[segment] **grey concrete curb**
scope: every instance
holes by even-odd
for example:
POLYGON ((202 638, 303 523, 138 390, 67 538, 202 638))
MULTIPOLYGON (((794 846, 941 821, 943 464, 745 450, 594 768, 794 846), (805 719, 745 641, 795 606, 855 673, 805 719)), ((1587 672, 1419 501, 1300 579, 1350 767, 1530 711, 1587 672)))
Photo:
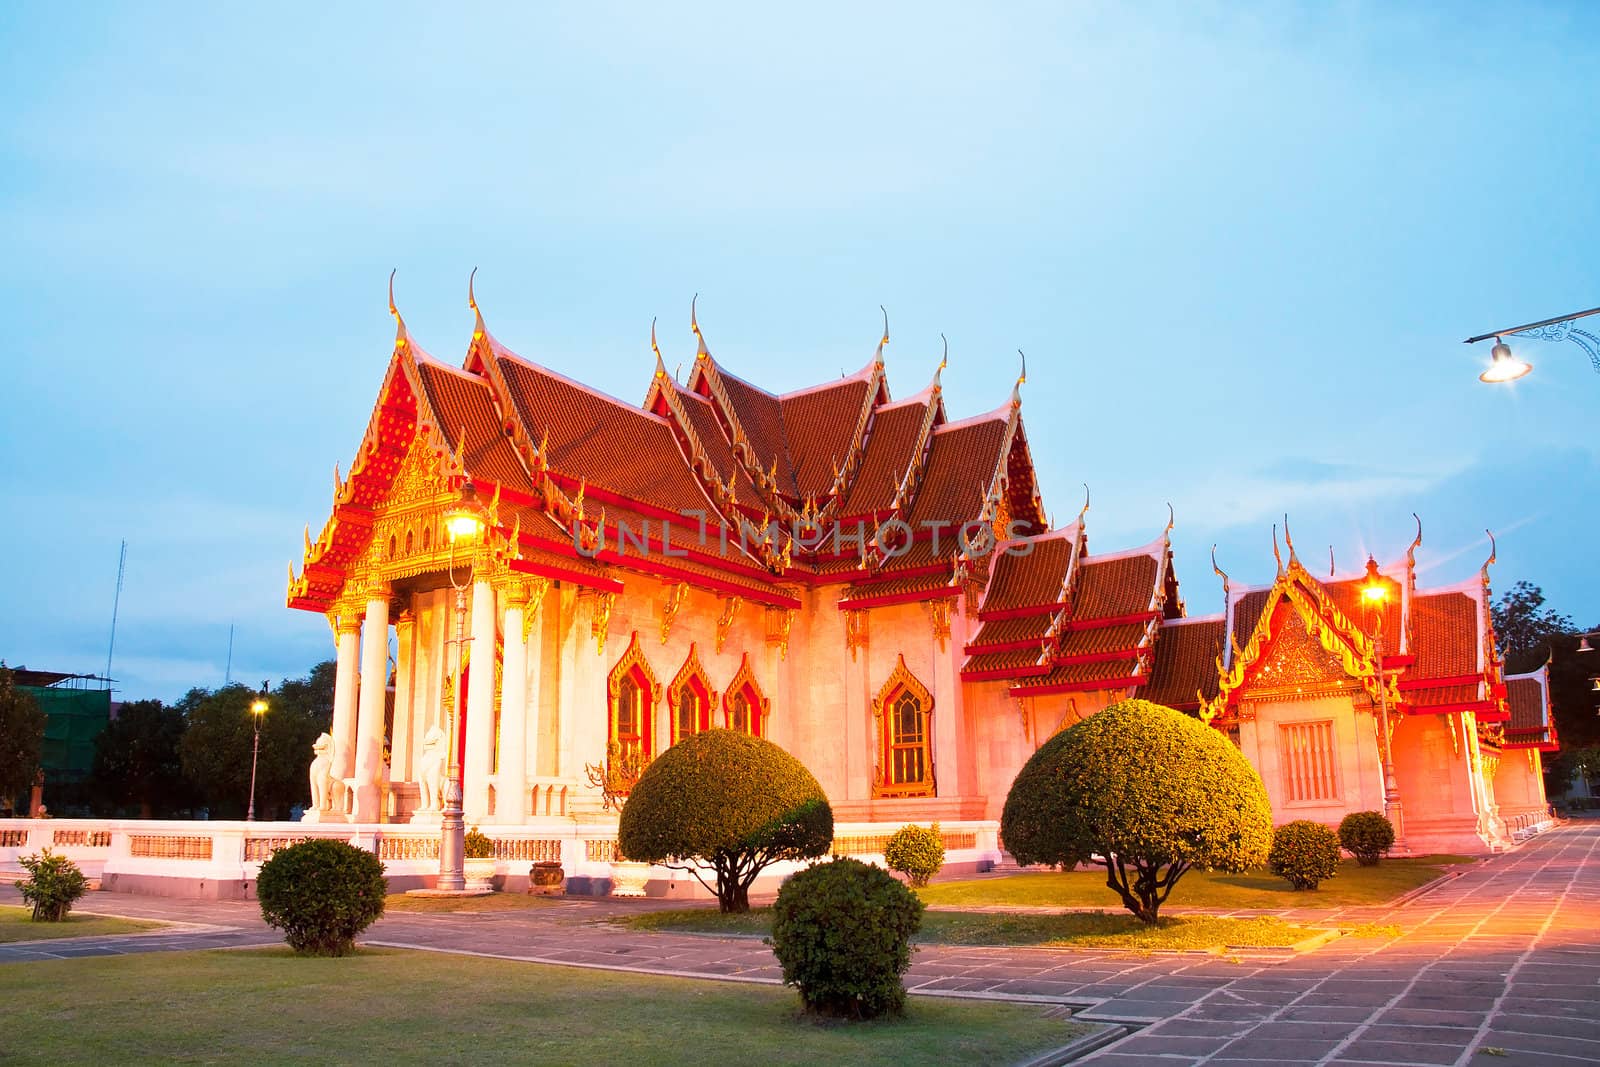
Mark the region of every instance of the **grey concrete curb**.
POLYGON ((1124 1038, 1133 1032, 1133 1027, 1121 1024, 1095 1024, 1097 1029, 1076 1039, 1057 1049, 1052 1050, 1024 1063, 1020 1067, 1054 1067, 1074 1061, 1124 1038))

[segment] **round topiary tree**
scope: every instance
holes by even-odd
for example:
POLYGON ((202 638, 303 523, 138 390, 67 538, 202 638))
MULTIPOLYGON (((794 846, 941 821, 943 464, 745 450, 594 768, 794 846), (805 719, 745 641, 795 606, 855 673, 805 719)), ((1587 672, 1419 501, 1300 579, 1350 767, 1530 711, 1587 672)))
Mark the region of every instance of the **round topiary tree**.
POLYGON ((771 944, 783 970, 784 982, 797 988, 807 1011, 822 1015, 862 1019, 902 1012, 906 995, 902 977, 910 962, 910 939, 920 926, 924 905, 916 895, 882 869, 850 858, 840 857, 795 873, 781 887, 774 909, 771 944))
POLYGON ((1349 813, 1340 822, 1337 833, 1340 845, 1354 856, 1360 866, 1374 866, 1378 864, 1382 855, 1393 846, 1395 838, 1394 825, 1381 813, 1374 810, 1349 813))
POLYGON ((309 840, 277 850, 260 868, 256 889, 265 922, 285 932, 287 943, 301 955, 342 956, 353 951, 355 936, 383 914, 387 889, 382 863, 373 853, 340 840, 309 840))
POLYGON ((906 874, 911 884, 916 887, 926 886, 932 876, 936 875, 944 864, 945 851, 938 823, 934 823, 930 829, 913 824, 904 826, 891 835, 884 848, 884 858, 889 869, 906 874))
POLYGON ((1296 820, 1278 827, 1274 832, 1267 864, 1273 872, 1291 883, 1296 890, 1316 889, 1319 883, 1336 875, 1339 859, 1339 838, 1333 830, 1322 824, 1308 820, 1296 820))
POLYGON ((688 872, 716 894, 722 912, 747 912, 749 887, 761 870, 774 862, 817 858, 827 853, 833 837, 833 812, 817 780, 798 760, 771 742, 732 730, 712 729, 689 736, 653 759, 634 785, 619 819, 618 851, 631 860, 660 864, 688 872), (699 870, 707 864, 715 871, 715 884, 708 883, 699 870))
POLYGON ((1019 862, 1072 865, 1092 861, 1106 867, 1108 887, 1117 892, 1127 909, 1144 922, 1156 922, 1159 909, 1183 874, 1195 867, 1237 872, 1262 864, 1271 841, 1271 813, 1265 789, 1257 772, 1223 734, 1178 711, 1140 699, 1116 703, 1050 738, 1026 763, 1011 787, 1002 814, 1002 841, 1019 862))

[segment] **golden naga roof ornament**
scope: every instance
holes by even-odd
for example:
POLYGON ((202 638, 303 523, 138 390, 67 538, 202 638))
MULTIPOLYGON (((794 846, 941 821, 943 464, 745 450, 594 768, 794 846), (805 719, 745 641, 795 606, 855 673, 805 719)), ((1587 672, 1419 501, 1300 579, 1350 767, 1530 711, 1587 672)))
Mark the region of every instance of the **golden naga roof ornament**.
POLYGON ((1423 539, 1423 528, 1420 516, 1416 513, 1412 513, 1417 525, 1417 532, 1415 538, 1406 551, 1406 556, 1408 573, 1414 572, 1415 562, 1415 550, 1421 546, 1423 539))
POLYGON ((1088 483, 1082 483, 1085 490, 1085 500, 1075 520, 1081 525, 1090 507, 1090 491, 1088 483))
POLYGON ((1272 537, 1273 551, 1277 568, 1277 574, 1281 576, 1284 570, 1283 561, 1279 549, 1276 524, 1272 525, 1272 537))
POLYGON ((655 375, 658 381, 663 383, 662 387, 665 388, 664 380, 666 375, 664 363, 657 341, 656 332, 656 318, 652 317, 650 332, 650 344, 656 360, 655 375))
POLYGON ((948 341, 943 332, 940 333, 943 349, 941 360, 937 367, 929 388, 930 394, 936 398, 942 393, 942 371, 946 368, 948 361, 948 341))
POLYGON ((886 308, 880 304, 880 310, 883 314, 884 326, 882 336, 875 352, 874 359, 875 366, 881 369, 884 365, 883 349, 890 341, 888 318, 886 308))
POLYGON ((1298 562, 1296 551, 1293 545, 1290 530, 1288 517, 1285 513, 1284 520, 1284 542, 1289 551, 1291 564, 1298 562))
POLYGON ((1170 502, 1166 502, 1169 510, 1169 521, 1163 532, 1163 537, 1168 538, 1175 525, 1175 513, 1173 507, 1170 502))
POLYGON ((392 268, 388 286, 388 310, 397 322, 397 330, 395 344, 396 349, 406 348, 408 343, 406 327, 395 303, 393 287, 394 278, 397 271, 392 268))
POLYGON ((1490 541, 1491 549, 1489 556, 1482 565, 1481 574, 1484 585, 1487 590, 1489 579, 1489 567, 1497 562, 1497 542, 1491 530, 1484 530, 1490 541))
POLYGON ((473 337, 475 341, 483 340, 487 333, 485 324, 480 309, 475 300, 474 285, 475 275, 478 268, 475 266, 469 275, 469 298, 468 307, 475 312, 475 321, 473 337))
POLYGON ((691 329, 697 340, 696 359, 708 359, 710 355, 704 337, 697 320, 697 306, 698 292, 691 300, 691 329))
POLYGON ((1011 404, 1014 409, 1021 406, 1021 397, 1020 388, 1026 381, 1026 359, 1025 354, 1019 347, 1018 352, 1021 359, 1021 369, 1013 389, 1011 397, 1011 404))
POLYGON ((1211 561, 1214 573, 1222 580, 1225 604, 1230 590, 1230 583, 1229 576, 1218 566, 1216 554, 1217 545, 1214 543, 1211 549, 1211 561))

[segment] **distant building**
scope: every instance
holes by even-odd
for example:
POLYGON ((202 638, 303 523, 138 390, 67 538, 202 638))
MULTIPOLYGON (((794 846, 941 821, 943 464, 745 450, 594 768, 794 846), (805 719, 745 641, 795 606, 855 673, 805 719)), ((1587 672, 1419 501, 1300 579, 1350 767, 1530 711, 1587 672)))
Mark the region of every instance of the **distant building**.
POLYGON ((47 718, 41 760, 44 777, 45 804, 54 812, 61 814, 62 801, 81 804, 82 787, 92 769, 96 739, 110 720, 112 710, 110 680, 96 676, 17 667, 13 670, 15 687, 32 695, 47 718))

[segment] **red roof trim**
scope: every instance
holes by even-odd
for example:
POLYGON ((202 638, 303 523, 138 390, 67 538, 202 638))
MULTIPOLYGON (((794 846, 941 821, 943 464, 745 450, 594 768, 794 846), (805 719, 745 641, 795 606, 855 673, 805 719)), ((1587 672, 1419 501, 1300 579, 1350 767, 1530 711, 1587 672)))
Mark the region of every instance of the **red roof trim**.
POLYGON ((1132 675, 1120 678, 1097 679, 1046 686, 1012 686, 1009 695, 1018 696, 1032 696, 1084 691, 1096 691, 1117 688, 1143 686, 1148 680, 1148 675, 1132 675))
POLYGON ((619 593, 624 589, 623 583, 617 579, 595 576, 584 572, 529 560, 512 560, 507 563, 511 570, 536 576, 567 581, 606 592, 619 593))

